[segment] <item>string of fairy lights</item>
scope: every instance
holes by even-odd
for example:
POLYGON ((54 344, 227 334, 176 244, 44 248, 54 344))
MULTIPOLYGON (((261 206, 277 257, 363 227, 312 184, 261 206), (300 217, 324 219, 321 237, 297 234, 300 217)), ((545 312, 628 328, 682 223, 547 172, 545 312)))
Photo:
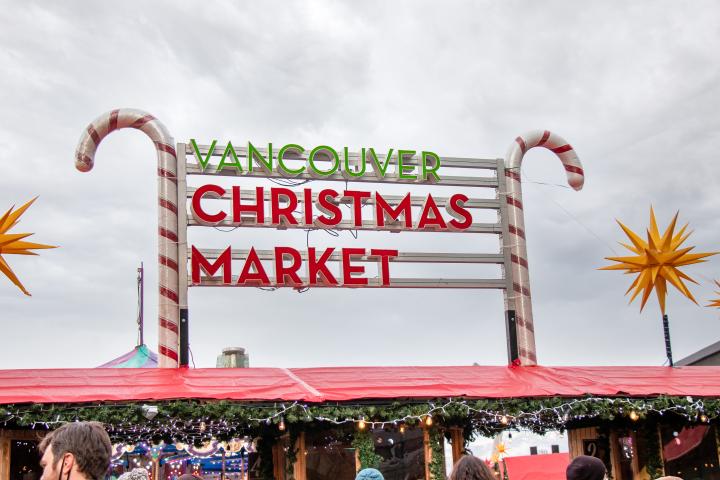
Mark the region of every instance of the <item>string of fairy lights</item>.
POLYGON ((49 430, 62 423, 75 420, 96 420, 104 422, 113 438, 146 439, 158 437, 195 442, 270 427, 282 433, 291 426, 314 423, 334 426, 353 425, 358 430, 391 428, 404 429, 406 425, 472 426, 473 430, 481 431, 527 428, 536 431, 563 429, 575 422, 597 419, 605 421, 624 420, 636 422, 650 415, 672 414, 687 422, 708 423, 720 417, 720 399, 681 397, 659 397, 650 399, 628 398, 587 397, 575 399, 529 400, 520 401, 451 399, 404 405, 355 404, 311 405, 297 401, 270 405, 228 403, 221 405, 209 403, 191 404, 192 410, 173 414, 169 405, 158 403, 157 416, 149 419, 136 414, 136 422, 126 412, 141 410, 141 405, 131 404, 54 405, 47 406, 37 405, 0 406, 0 424, 49 430), (103 414, 94 414, 94 410, 102 409, 103 414), (205 410, 213 414, 203 415, 205 410))

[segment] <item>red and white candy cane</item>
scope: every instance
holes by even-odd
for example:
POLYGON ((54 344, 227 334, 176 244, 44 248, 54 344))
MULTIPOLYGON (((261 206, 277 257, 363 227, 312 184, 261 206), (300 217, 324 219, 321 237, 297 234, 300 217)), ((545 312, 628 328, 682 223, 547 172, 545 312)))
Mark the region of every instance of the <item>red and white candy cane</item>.
POLYGON ((537 361, 531 300, 521 186, 520 168, 525 153, 530 149, 536 147, 545 147, 557 155, 565 168, 569 185, 579 191, 584 185, 584 174, 582 166, 573 148, 561 137, 548 131, 537 130, 518 136, 508 150, 505 161, 506 189, 507 189, 508 237, 503 240, 504 248, 509 248, 512 266, 513 292, 507 292, 508 296, 514 299, 518 350, 518 359, 521 365, 535 365, 537 361))
POLYGON ((139 129, 151 138, 155 145, 158 159, 158 198, 159 210, 158 215, 159 263, 159 366, 163 368, 178 367, 179 285, 177 179, 177 162, 174 140, 162 123, 151 115, 143 111, 134 109, 120 109, 111 111, 99 117, 89 125, 81 137, 76 152, 75 164, 77 169, 83 172, 88 172, 93 168, 95 152, 101 141, 111 132, 125 128, 139 129))

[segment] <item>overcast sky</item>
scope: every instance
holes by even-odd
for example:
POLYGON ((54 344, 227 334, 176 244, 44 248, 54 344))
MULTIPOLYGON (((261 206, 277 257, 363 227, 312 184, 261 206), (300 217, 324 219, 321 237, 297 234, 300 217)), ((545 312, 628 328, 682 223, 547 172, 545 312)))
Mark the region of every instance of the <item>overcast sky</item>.
MULTIPOLYGON (((0 368, 93 367, 121 354, 135 346, 136 268, 142 260, 147 268, 146 341, 157 350, 156 156, 147 137, 136 131, 114 132, 99 148, 94 171, 82 175, 72 163, 77 140, 88 123, 103 112, 120 107, 142 108, 162 120, 178 141, 219 139, 237 142, 430 149, 443 156, 502 157, 515 136, 532 129, 548 129, 565 137, 577 150, 587 174, 583 191, 568 190, 560 162, 548 151, 532 150, 523 162, 524 199, 539 362, 548 365, 661 365, 665 359, 659 308, 653 298, 643 313, 623 295, 631 278, 597 269, 624 238, 614 218, 643 233, 653 204, 662 229, 676 211, 695 231, 688 243, 701 251, 720 250, 720 163, 720 7, 715 1, 579 2, 151 2, 0 2, 5 20, 0 31, 0 211, 40 195, 16 231, 36 232, 33 240, 62 246, 35 257, 5 256, 33 296, 25 297, 8 281, 0 277, 0 368)), ((501 291, 319 289, 308 292, 205 288, 190 290, 191 344, 196 366, 212 366, 223 346, 249 348, 251 365, 294 367, 340 365, 505 364, 506 348, 501 291)), ((672 290, 667 305, 676 360, 720 339, 720 312, 695 305, 672 290)), ((427 241, 429 234, 402 233, 397 238, 342 234, 338 240, 316 231, 308 241, 317 246, 396 244, 404 251, 459 249, 452 239, 427 241)), ((202 230, 189 235, 200 247, 305 244, 305 233, 202 230)), ((692 288, 702 306, 713 296, 711 279, 720 277, 720 259, 686 269, 701 284, 692 288)), ((477 241, 478 251, 497 251, 497 237, 477 241)))

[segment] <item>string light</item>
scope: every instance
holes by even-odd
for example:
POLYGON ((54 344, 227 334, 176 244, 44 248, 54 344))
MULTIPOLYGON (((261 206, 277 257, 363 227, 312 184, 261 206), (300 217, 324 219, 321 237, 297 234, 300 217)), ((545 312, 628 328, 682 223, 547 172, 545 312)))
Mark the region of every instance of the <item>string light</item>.
POLYGON ((636 421, 640 418, 639 417, 638 413, 634 410, 632 410, 629 415, 629 416, 632 421, 636 421))
POLYGON ((425 422, 424 422, 427 427, 432 426, 433 422, 432 416, 430 415, 429 415, 425 418, 425 422))
MULTIPOLYGON (((114 441, 157 441, 158 437, 185 443, 189 445, 207 443, 213 437, 253 433, 256 426, 277 424, 279 430, 289 414, 299 422, 314 422, 335 425, 354 424, 361 430, 369 427, 366 417, 369 411, 374 418, 373 425, 384 427, 388 424, 400 425, 399 430, 403 432, 405 424, 424 424, 429 419, 435 424, 439 419, 456 418, 478 430, 491 431, 511 425, 520 428, 528 428, 539 431, 563 428, 575 421, 585 421, 593 419, 608 419, 625 415, 631 420, 653 414, 661 415, 671 413, 690 421, 708 423, 720 418, 720 402, 716 399, 694 399, 690 397, 663 397, 657 399, 586 397, 561 401, 555 400, 526 402, 518 398, 513 406, 513 399, 494 401, 495 407, 480 407, 486 402, 463 399, 450 399, 441 404, 429 402, 424 407, 422 403, 399 405, 398 409, 412 412, 405 414, 383 414, 382 409, 387 408, 392 412, 394 407, 358 404, 353 405, 335 404, 311 405, 295 402, 287 404, 238 404, 242 411, 241 419, 233 419, 232 410, 223 415, 222 409, 214 414, 224 417, 221 421, 205 417, 191 419, 174 417, 170 412, 177 406, 159 404, 157 418, 140 423, 124 422, 107 424, 108 432, 114 441), (343 413, 343 408, 347 408, 354 413, 343 413), (260 415, 251 415, 256 410, 260 415)), ((74 419, 94 419, 92 411, 97 408, 104 409, 103 416, 114 413, 112 409, 117 408, 119 413, 135 406, 125 404, 60 405, 41 405, 40 410, 10 405, 0 406, 0 425, 47 428, 74 419), (49 409, 43 418, 43 408, 49 409)))
POLYGON ((283 418, 281 418, 279 423, 278 426, 278 430, 282 432, 285 431, 286 428, 285 423, 283 418))

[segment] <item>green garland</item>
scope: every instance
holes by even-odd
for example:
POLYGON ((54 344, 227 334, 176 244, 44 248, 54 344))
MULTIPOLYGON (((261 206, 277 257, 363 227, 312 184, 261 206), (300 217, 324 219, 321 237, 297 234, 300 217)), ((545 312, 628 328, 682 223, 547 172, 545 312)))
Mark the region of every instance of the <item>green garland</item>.
POLYGON ((664 475, 664 469, 660 451, 660 440, 658 436, 658 425, 654 422, 645 422, 638 430, 638 434, 644 441, 644 456, 646 459, 646 469, 651 479, 664 475))
POLYGON ((429 432, 429 439, 431 454, 432 455, 430 465, 429 463, 430 476, 432 480, 446 480, 445 467, 445 460, 443 445, 444 436, 442 430, 438 428, 431 428, 429 432))
POLYGON ((288 449, 286 453, 286 472, 290 478, 294 478, 294 466, 297 461, 298 450, 297 441, 300 433, 301 433, 299 429, 291 427, 289 430, 288 449))
POLYGON ((360 465, 360 469, 371 468, 379 468, 382 461, 382 457, 375 453, 375 447, 372 436, 368 431, 359 431, 355 433, 351 446, 357 450, 360 465))
POLYGON ((106 424, 113 440, 146 440, 171 442, 177 440, 199 444, 213 437, 223 441, 241 434, 256 435, 267 426, 277 429, 280 421, 305 431, 313 425, 351 424, 363 418, 370 428, 400 422, 413 426, 430 413, 438 426, 455 426, 463 428, 467 438, 471 432, 491 436, 507 428, 524 428, 539 433, 585 424, 614 423, 635 424, 630 417, 632 411, 640 421, 663 412, 690 422, 715 422, 720 416, 720 398, 703 399, 701 403, 687 397, 659 397, 644 399, 582 397, 569 399, 555 397, 539 399, 492 399, 488 400, 440 399, 418 402, 375 404, 370 403, 309 405, 291 404, 246 403, 227 401, 180 400, 151 402, 158 407, 158 415, 151 420, 142 416, 141 403, 45 404, 21 404, 0 406, 0 427, 50 429, 63 422, 78 420, 95 420, 106 424))

